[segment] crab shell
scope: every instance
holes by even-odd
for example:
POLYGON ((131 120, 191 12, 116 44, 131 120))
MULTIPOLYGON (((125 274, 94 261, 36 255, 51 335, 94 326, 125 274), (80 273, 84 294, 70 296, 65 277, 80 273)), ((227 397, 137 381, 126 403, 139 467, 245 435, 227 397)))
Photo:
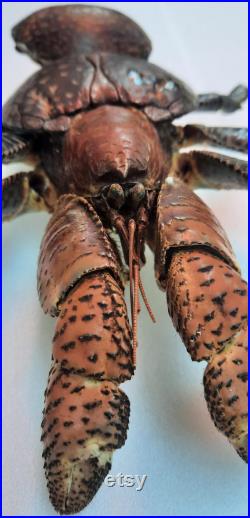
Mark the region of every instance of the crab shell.
POLYGON ((27 52, 31 58, 40 63, 52 62, 64 56, 79 52, 88 53, 104 48, 109 52, 124 53, 133 56, 147 58, 151 51, 151 42, 145 33, 136 23, 126 16, 116 11, 97 6, 72 5, 54 6, 40 10, 26 18, 13 28, 12 35, 16 43, 16 48, 21 52, 27 52))

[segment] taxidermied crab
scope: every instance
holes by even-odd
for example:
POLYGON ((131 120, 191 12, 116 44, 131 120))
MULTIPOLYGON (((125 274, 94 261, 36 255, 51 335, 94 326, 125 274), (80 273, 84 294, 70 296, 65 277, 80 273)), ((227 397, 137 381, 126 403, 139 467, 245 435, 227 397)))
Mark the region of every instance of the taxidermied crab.
POLYGON ((42 66, 5 105, 3 116, 3 163, 23 159, 34 162, 34 171, 15 175, 3 180, 3 218, 9 220, 30 210, 47 210, 53 213, 42 242, 38 270, 38 291, 43 310, 58 318, 53 343, 53 357, 45 399, 43 430, 45 469, 51 501, 58 512, 65 514, 77 513, 90 502, 110 469, 113 451, 124 444, 128 428, 129 401, 118 385, 132 377, 136 362, 137 328, 140 292, 150 314, 154 320, 140 277, 140 270, 145 262, 144 249, 146 242, 155 253, 155 271, 159 287, 166 291, 169 313, 193 360, 209 362, 204 375, 205 397, 214 423, 226 436, 242 458, 247 461, 247 290, 229 242, 219 223, 209 209, 191 190, 197 188, 247 188, 247 173, 244 161, 208 151, 178 152, 192 143, 210 143, 241 151, 247 150, 247 130, 240 128, 211 128, 193 125, 182 127, 172 125, 173 120, 188 112, 199 110, 236 111, 247 96, 247 89, 240 85, 227 96, 216 94, 195 95, 178 79, 147 61, 151 48, 150 41, 140 28, 124 15, 99 7, 65 5, 44 9, 30 16, 13 29, 17 49, 28 54, 42 66), (124 297, 124 285, 129 277, 132 330, 129 324, 124 297), (122 255, 113 238, 113 230, 118 234, 122 247, 122 255))

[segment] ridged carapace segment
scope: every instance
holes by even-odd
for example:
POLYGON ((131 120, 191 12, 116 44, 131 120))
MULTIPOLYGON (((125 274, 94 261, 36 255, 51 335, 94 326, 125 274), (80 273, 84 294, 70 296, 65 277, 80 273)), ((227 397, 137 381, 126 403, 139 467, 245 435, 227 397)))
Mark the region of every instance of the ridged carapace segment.
POLYGON ((69 58, 61 59, 56 66, 52 63, 45 66, 29 78, 6 103, 3 109, 3 123, 5 128, 18 131, 51 132, 66 132, 72 122, 68 116, 96 106, 113 104, 127 106, 134 106, 144 111, 151 120, 165 119, 170 120, 195 108, 196 98, 190 89, 181 81, 159 67, 143 60, 122 55, 115 55, 102 52, 90 55, 77 54, 69 58))
POLYGON ((111 466, 112 454, 114 450, 121 447, 126 440, 129 416, 129 399, 118 387, 120 382, 131 378, 133 371, 132 361, 131 334, 128 322, 126 307, 121 288, 108 272, 98 271, 84 276, 78 285, 69 293, 61 307, 54 338, 53 361, 45 396, 45 403, 42 438, 44 445, 45 470, 51 500, 56 510, 63 514, 77 513, 89 503, 99 488, 111 466))
POLYGON ((160 287, 165 289, 166 285, 166 267, 173 252, 178 249, 193 247, 199 247, 209 250, 213 253, 220 256, 230 265, 238 269, 235 257, 230 243, 218 220, 202 200, 182 183, 178 181, 172 184, 166 184, 162 186, 158 199, 156 229, 155 237, 151 238, 151 244, 155 252, 155 264, 156 276, 160 287))
POLYGON ((91 204, 83 198, 73 195, 65 195, 60 198, 54 214, 48 224, 41 246, 38 269, 38 288, 40 300, 44 311, 55 315, 59 313, 58 306, 59 302, 64 299, 66 294, 80 279, 84 275, 93 271, 105 269, 111 271, 118 282, 122 284, 119 267, 120 265, 117 251, 108 237, 98 216, 91 204))
POLYGON ((205 395, 209 411, 216 426, 228 439, 242 458, 247 461, 247 415, 248 411, 247 396, 247 283, 241 279, 240 274, 222 260, 200 249, 186 251, 178 251, 173 255, 167 274, 166 290, 169 312, 175 326, 193 360, 207 360, 208 364, 204 377, 205 395))
POLYGON ((118 12, 98 6, 91 6, 76 4, 56 6, 49 7, 36 12, 22 21, 14 27, 12 34, 16 44, 17 50, 28 53, 34 60, 43 63, 54 61, 62 57, 69 56, 76 53, 88 53, 102 50, 139 57, 146 59, 151 51, 151 43, 145 33, 136 23, 126 16, 118 12))

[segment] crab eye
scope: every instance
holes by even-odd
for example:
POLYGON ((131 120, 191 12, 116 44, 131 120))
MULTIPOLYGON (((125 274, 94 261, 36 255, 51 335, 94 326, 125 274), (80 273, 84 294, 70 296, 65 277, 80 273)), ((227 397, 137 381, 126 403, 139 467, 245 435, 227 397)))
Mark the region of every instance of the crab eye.
POLYGON ((175 83, 171 80, 167 81, 167 82, 164 87, 164 89, 168 91, 172 91, 177 90, 177 86, 176 83, 175 83))

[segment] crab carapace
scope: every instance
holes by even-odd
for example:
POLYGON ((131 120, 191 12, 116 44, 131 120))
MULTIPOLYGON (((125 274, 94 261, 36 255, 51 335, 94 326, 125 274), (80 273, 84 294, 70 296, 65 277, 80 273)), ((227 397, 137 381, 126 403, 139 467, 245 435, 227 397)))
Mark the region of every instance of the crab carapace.
POLYGON ((133 375, 136 361, 137 321, 141 296, 154 320, 140 277, 140 270, 145 262, 144 248, 147 243, 155 254, 155 275, 160 288, 166 292, 168 309, 173 322, 193 360, 208 362, 204 377, 205 396, 214 424, 228 439, 242 458, 247 461, 247 290, 229 241, 218 221, 206 205, 192 190, 198 188, 243 189, 247 187, 247 170, 245 161, 210 151, 184 151, 189 144, 203 143, 245 152, 247 148, 247 129, 172 124, 173 120, 192 111, 212 110, 236 111, 247 97, 247 89, 240 84, 227 95, 212 93, 196 95, 182 81, 148 61, 152 45, 140 27, 124 15, 104 8, 77 4, 50 7, 34 13, 16 26, 12 33, 18 51, 27 52, 42 68, 26 81, 5 105, 3 112, 3 163, 22 160, 34 161, 34 171, 21 172, 3 180, 3 220, 9 220, 28 211, 45 210, 53 213, 42 240, 38 269, 38 292, 43 309, 57 318, 53 347, 53 358, 46 391, 42 433, 46 474, 51 501, 57 511, 63 514, 77 513, 91 501, 109 471, 114 450, 121 447, 126 439, 129 417, 129 400, 119 385, 133 375), (124 284, 130 280, 131 326, 124 298, 124 284), (114 230, 121 240, 121 251, 113 237, 114 230))

